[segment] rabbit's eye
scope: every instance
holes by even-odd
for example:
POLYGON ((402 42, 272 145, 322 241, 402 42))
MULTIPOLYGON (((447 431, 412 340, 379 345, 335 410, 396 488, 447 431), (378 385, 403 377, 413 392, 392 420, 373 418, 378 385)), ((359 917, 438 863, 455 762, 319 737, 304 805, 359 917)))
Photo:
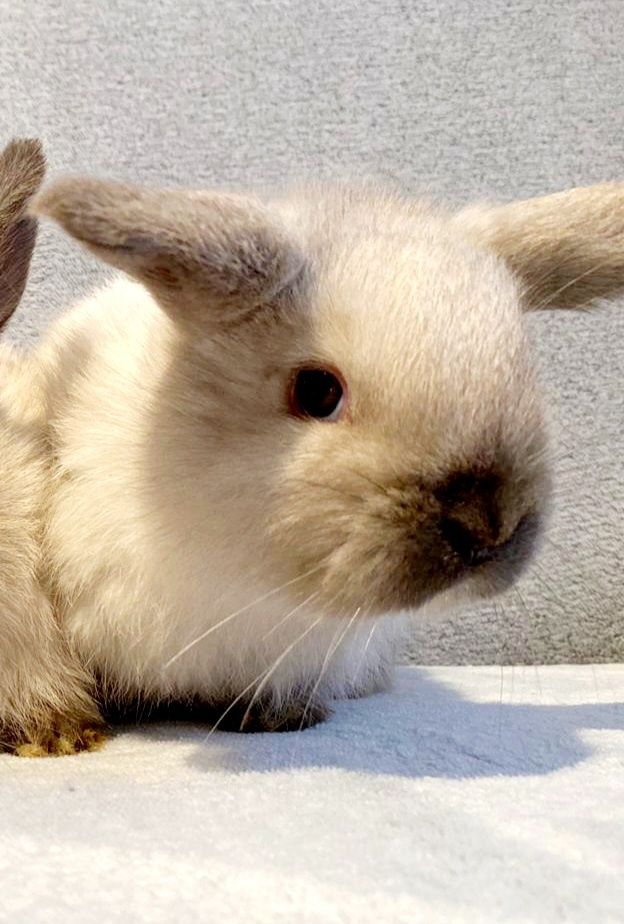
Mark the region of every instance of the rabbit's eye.
POLYGON ((292 415, 301 418, 312 418, 331 422, 339 419, 345 407, 346 399, 346 389, 337 372, 321 367, 298 368, 291 379, 289 397, 289 410, 292 415))

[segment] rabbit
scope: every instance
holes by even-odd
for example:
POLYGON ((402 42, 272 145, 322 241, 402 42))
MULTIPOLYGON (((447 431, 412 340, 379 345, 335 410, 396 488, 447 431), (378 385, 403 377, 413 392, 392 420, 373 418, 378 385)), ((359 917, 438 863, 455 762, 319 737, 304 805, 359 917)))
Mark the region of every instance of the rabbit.
MULTIPOLYGON (((29 389, 28 359, 20 357, 8 344, 0 345, 0 441, 2 456, 2 477, 0 489, 0 747, 28 753, 61 752, 70 746, 72 752, 83 743, 82 730, 88 720, 98 718, 88 691, 88 678, 79 662, 71 654, 50 601, 40 584, 42 511, 48 466, 44 449, 45 423, 37 393, 29 389)), ((0 154, 0 327, 11 317, 23 294, 36 235, 36 220, 25 212, 28 199, 36 192, 44 177, 45 163, 40 143, 33 139, 12 141, 0 154)), ((96 745, 95 727, 91 744, 96 745)))
POLYGON ((33 381, 42 397, 50 465, 43 536, 46 591, 53 601, 67 646, 91 678, 85 689, 108 715, 183 705, 221 728, 260 731, 303 729, 327 717, 334 700, 384 689, 413 614, 502 591, 522 573, 537 546, 548 504, 550 476, 544 408, 525 327, 525 311, 586 306, 598 298, 614 296, 624 288, 624 184, 605 184, 506 205, 480 204, 454 210, 368 185, 312 185, 272 194, 144 188, 89 178, 60 178, 35 198, 31 213, 50 218, 118 272, 105 287, 78 303, 54 324, 32 358, 33 381))

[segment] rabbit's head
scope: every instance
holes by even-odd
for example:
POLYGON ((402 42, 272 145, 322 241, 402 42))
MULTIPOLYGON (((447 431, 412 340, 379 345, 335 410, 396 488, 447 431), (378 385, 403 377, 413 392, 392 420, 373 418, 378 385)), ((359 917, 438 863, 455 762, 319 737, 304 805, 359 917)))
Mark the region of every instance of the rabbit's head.
MULTIPOLYGON (((452 214, 427 203, 407 201, 371 188, 310 188, 263 200, 240 194, 141 189, 93 180, 67 179, 40 196, 36 210, 50 215, 103 259, 131 275, 149 289, 176 334, 169 364, 162 377, 162 431, 176 434, 168 443, 176 457, 175 480, 162 485, 162 497, 192 498, 187 518, 180 499, 174 529, 212 556, 236 559, 241 580, 262 568, 269 584, 292 584, 295 601, 308 594, 327 612, 381 612, 417 607, 442 591, 460 586, 482 594, 507 587, 529 560, 548 500, 548 468, 543 413, 525 330, 524 312, 545 307, 579 307, 620 290, 624 282, 624 188, 614 183, 499 207, 478 206, 452 214)), ((159 453, 157 427, 148 436, 159 453)))

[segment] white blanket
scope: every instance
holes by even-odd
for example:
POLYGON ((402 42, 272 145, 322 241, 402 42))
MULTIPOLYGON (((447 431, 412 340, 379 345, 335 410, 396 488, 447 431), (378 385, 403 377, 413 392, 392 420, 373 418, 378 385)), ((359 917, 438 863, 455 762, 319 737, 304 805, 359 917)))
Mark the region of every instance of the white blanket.
POLYGON ((0 920, 15 922, 182 922, 367 924, 528 921, 624 921, 624 665, 535 668, 401 668, 393 692, 364 700, 339 703, 330 721, 305 732, 280 735, 230 735, 188 725, 163 725, 120 731, 102 752, 69 758, 31 761, 0 757, 0 920))

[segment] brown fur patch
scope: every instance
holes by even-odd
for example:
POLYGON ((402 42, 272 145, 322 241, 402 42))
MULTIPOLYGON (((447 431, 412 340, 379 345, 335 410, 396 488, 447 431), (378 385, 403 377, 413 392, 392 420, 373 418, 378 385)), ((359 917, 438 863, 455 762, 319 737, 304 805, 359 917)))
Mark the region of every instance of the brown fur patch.
POLYGON ((35 140, 21 140, 10 143, 0 154, 0 327, 5 323, 17 307, 24 289, 36 236, 37 222, 33 216, 25 216, 24 211, 28 200, 39 188, 45 172, 45 160, 40 143, 35 140))
POLYGON ((107 262, 129 273, 150 288, 165 307, 178 315, 182 307, 187 320, 207 320, 209 307, 219 307, 219 320, 234 319, 273 297, 300 272, 305 261, 275 215, 270 215, 260 201, 251 196, 169 189, 156 190, 85 178, 66 178, 41 193, 33 204, 34 213, 51 216, 65 229, 107 262))
POLYGON ((20 757, 33 757, 66 756, 81 752, 98 750, 104 745, 107 736, 104 726, 90 723, 75 722, 64 717, 57 717, 48 728, 40 728, 30 734, 26 733, 23 738, 19 736, 6 745, 4 749, 20 757))

